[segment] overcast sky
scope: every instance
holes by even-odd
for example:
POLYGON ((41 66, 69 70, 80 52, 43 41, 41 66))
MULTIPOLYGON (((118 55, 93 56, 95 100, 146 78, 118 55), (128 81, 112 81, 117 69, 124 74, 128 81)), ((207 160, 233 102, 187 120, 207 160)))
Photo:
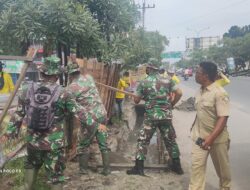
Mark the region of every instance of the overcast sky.
MULTIPOLYGON (((156 30, 167 37, 170 41, 169 47, 166 47, 166 51, 185 50, 185 37, 194 37, 201 36, 199 37, 214 36, 222 36, 231 26, 235 25, 242 26, 246 25, 250 25, 250 0, 146 0, 147 4, 151 5, 155 4, 155 9, 146 9, 146 20, 145 24, 146 30, 154 31, 156 30)), ((136 0, 136 2, 142 4, 142 0, 136 0)))

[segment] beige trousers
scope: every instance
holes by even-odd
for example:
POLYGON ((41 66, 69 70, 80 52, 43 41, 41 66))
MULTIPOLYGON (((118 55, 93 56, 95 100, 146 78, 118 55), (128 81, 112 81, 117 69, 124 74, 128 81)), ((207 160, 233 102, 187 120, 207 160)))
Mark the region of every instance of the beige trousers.
POLYGON ((208 155, 210 155, 220 182, 219 186, 220 190, 230 190, 231 184, 231 175, 229 161, 228 152, 229 146, 229 142, 223 143, 217 143, 212 145, 210 150, 208 151, 202 149, 197 145, 193 142, 192 149, 192 170, 190 182, 189 186, 189 190, 205 190, 206 168, 207 163, 208 155))

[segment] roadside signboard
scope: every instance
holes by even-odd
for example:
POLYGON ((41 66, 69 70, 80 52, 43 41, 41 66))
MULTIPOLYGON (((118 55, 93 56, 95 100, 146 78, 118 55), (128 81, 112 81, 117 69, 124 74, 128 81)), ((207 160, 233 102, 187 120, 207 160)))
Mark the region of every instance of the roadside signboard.
POLYGON ((173 51, 175 52, 166 52, 161 54, 161 58, 166 59, 181 59, 182 57, 182 52, 178 51, 173 51))
POLYGON ((235 71, 235 65, 234 58, 230 57, 231 58, 227 58, 227 67, 230 73, 231 72, 235 71))
MULTIPOLYGON (((4 71, 7 73, 14 74, 12 73, 17 73, 17 74, 21 73, 21 70, 24 64, 24 62, 23 61, 15 60, 0 60, 5 64, 4 69, 4 71)), ((34 61, 34 64, 31 64, 28 69, 27 72, 37 72, 37 68, 36 65, 39 65, 43 63, 40 61, 34 61)))

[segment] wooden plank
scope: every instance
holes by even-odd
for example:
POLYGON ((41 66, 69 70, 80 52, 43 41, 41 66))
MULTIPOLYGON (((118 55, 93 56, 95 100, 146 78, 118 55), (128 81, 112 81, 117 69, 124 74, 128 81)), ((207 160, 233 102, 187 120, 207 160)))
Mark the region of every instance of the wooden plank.
MULTIPOLYGON (((96 81, 98 82, 103 82, 104 80, 103 81, 104 77, 104 63, 100 63, 101 68, 100 73, 101 73, 100 76, 99 80, 96 81)), ((103 89, 101 86, 99 89, 100 94, 102 95, 103 93, 103 89)))
MULTIPOLYGON (((111 163, 110 166, 113 169, 130 169, 135 166, 133 165, 135 164, 130 163, 132 164, 126 163, 111 163)), ((166 164, 146 164, 148 165, 144 165, 144 169, 159 170, 166 170, 167 166, 166 164)), ((101 168, 103 167, 103 165, 99 165, 96 167, 101 168)))
POLYGON ((28 62, 32 62, 33 60, 33 58, 32 57, 20 56, 0 56, 0 60, 16 60, 28 62))
MULTIPOLYGON (((107 107, 108 119, 111 114, 112 106, 112 101, 114 101, 114 99, 112 99, 112 94, 115 92, 108 90, 107 97, 107 101, 108 99, 107 103, 107 107)), ((111 65, 111 73, 108 74, 110 74, 109 78, 108 83, 107 85, 111 86, 112 84, 113 79, 115 71, 115 69, 114 65, 111 65)))

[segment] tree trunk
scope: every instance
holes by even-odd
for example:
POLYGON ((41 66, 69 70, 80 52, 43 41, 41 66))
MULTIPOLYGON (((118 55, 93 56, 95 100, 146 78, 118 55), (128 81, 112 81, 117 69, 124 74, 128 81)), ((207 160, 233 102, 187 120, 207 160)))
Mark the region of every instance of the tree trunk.
MULTIPOLYGON (((62 57, 62 46, 60 42, 57 44, 57 55, 60 59, 60 63, 61 67, 63 64, 62 60, 63 62, 62 57)), ((59 78, 60 84, 61 85, 65 84, 64 83, 63 76, 63 74, 60 74, 59 78)))
POLYGON ((44 57, 48 57, 48 56, 52 55, 53 51, 53 47, 52 43, 53 45, 53 40, 51 39, 50 39, 46 40, 46 42, 44 43, 43 50, 44 50, 43 55, 44 57))
POLYGON ((21 43, 21 55, 26 55, 30 45, 30 41, 28 40, 21 43))
POLYGON ((80 44, 78 43, 77 42, 76 52, 76 56, 77 58, 81 58, 80 48, 80 44))
MULTIPOLYGON (((66 45, 63 46, 64 50, 64 67, 66 67, 68 62, 68 56, 70 56, 70 47, 66 45)), ((65 79, 64 83, 65 81, 64 85, 66 86, 68 82, 68 75, 66 74, 64 74, 64 79, 65 79)))

